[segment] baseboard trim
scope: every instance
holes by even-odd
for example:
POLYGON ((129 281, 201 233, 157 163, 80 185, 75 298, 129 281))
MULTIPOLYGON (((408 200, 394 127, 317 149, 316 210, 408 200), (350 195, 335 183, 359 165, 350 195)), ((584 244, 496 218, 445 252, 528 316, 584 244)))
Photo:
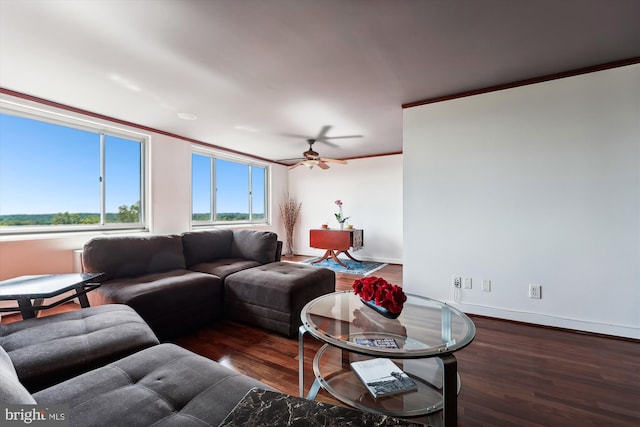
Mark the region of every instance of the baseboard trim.
POLYGON ((478 305, 456 303, 452 301, 447 303, 468 314, 476 315, 510 321, 545 327, 569 330, 575 332, 590 333, 604 336, 628 339, 636 341, 640 341, 640 328, 631 326, 608 324, 596 322, 565 318, 559 316, 509 310, 492 307, 486 307, 478 305))

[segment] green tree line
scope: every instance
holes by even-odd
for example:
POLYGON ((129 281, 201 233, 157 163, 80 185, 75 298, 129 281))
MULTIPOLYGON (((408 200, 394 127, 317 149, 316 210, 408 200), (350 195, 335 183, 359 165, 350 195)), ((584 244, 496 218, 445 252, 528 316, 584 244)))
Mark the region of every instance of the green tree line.
MULTIPOLYGON (((54 214, 32 214, 0 215, 0 226, 22 226, 45 225, 62 225, 85 224, 98 224, 100 221, 100 215, 96 213, 71 213, 67 211, 54 214)), ((105 219, 107 223, 135 223, 140 221, 140 202, 134 204, 129 206, 125 205, 120 206, 117 213, 107 213, 105 219)))
MULTIPOLYGON (((244 213, 234 212, 232 213, 219 213, 215 216, 217 221, 249 221, 249 213, 244 213)), ((210 213, 194 213, 191 218, 195 221, 210 221, 210 213)), ((259 219, 264 219, 264 214, 254 214, 253 217, 254 220, 259 219)))

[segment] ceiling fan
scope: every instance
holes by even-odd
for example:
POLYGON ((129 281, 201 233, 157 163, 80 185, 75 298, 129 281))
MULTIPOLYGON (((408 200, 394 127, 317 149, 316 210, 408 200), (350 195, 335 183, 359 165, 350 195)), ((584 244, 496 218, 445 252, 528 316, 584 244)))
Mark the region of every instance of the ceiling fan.
POLYGON ((312 138, 308 138, 300 135, 288 135, 286 136, 301 137, 306 138, 306 140, 309 145, 309 149, 303 153, 303 157, 302 160, 293 165, 289 166, 289 170, 295 168, 301 165, 303 165, 310 169, 316 166, 322 169, 329 169, 329 165, 326 163, 334 163, 346 165, 348 162, 345 160, 333 159, 321 157, 317 152, 313 150, 313 144, 316 142, 321 142, 333 146, 337 146, 328 140, 334 139, 357 138, 362 137, 362 135, 352 135, 332 137, 325 136, 331 128, 331 126, 324 126, 316 137, 312 138))
POLYGON ((307 139, 309 146, 309 150, 303 152, 304 159, 293 165, 289 166, 289 169, 292 169, 301 165, 303 165, 311 169, 316 165, 322 169, 328 169, 329 167, 328 163, 336 163, 346 165, 348 162, 344 160, 325 158, 320 157, 318 152, 314 151, 312 146, 317 141, 313 139, 307 139))

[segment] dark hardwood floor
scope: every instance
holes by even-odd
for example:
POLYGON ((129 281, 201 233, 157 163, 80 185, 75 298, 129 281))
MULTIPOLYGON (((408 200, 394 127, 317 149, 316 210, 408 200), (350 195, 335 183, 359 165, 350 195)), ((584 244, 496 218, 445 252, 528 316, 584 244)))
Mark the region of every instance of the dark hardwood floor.
MULTIPOLYGON (((475 316, 471 316, 477 328, 476 338, 468 347, 456 353, 462 385, 458 403, 459 427, 483 426, 608 427, 640 426, 640 342, 599 336, 475 316)), ((222 321, 175 340, 177 344, 259 380, 289 394, 298 395, 298 339, 290 339, 258 329, 230 321, 222 321)), ((312 357, 320 345, 312 337, 305 340, 305 369, 308 389, 312 375, 312 357)), ((402 285, 402 265, 390 265, 374 273, 395 284, 402 285)), ((338 274, 337 290, 347 290, 358 276, 338 274)), ((321 390, 317 400, 330 403, 342 404, 321 390)), ((4 316, 2 322, 17 321, 19 316, 4 316)), ((61 310, 76 309, 75 305, 69 304, 61 310)), ((415 420, 426 424, 428 419, 421 417, 415 420)), ((306 257, 295 257, 291 260, 300 260, 306 257)))

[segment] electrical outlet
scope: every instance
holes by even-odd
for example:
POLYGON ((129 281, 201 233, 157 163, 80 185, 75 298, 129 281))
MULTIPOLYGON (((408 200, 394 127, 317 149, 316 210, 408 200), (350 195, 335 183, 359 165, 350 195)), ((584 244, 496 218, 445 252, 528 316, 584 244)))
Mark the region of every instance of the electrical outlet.
POLYGON ((529 284, 529 298, 537 299, 541 299, 541 285, 537 284, 529 284))
POLYGON ((465 277, 463 280, 463 288, 466 289, 472 289, 472 278, 468 277, 465 277))
POLYGON ((491 280, 483 280, 482 283, 482 291, 489 292, 491 291, 491 280))
POLYGON ((452 283, 455 288, 461 288, 462 286, 462 277, 458 276, 453 276, 452 279, 452 283))

